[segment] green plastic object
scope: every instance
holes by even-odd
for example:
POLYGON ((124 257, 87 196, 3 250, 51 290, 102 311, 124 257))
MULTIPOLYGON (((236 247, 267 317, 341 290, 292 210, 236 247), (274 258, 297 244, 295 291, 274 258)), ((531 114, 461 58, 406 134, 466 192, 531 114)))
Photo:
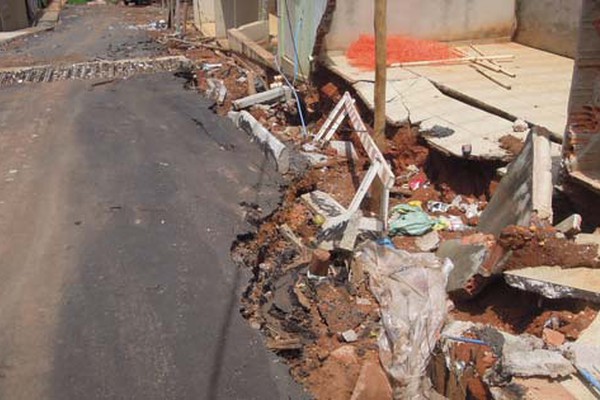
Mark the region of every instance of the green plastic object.
POLYGON ((391 216, 389 222, 389 231, 391 235, 421 236, 433 229, 437 219, 432 218, 419 207, 406 204, 401 204, 394 207, 391 211, 391 216))

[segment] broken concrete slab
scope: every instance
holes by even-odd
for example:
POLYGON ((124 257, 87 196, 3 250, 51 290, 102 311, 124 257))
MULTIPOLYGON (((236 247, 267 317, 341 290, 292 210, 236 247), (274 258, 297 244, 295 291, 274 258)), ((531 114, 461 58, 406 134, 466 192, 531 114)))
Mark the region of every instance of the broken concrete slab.
POLYGON ((300 152, 301 156, 307 161, 309 165, 313 166, 317 166, 322 164, 328 161, 329 159, 328 155, 317 153, 310 152, 306 152, 302 151, 304 152, 300 152))
POLYGON ((236 112, 233 111, 228 114, 229 118, 233 120, 236 126, 255 138, 261 146, 266 155, 272 158, 275 163, 278 172, 283 173, 287 173, 290 165, 290 153, 287 147, 278 139, 255 119, 251 114, 246 111, 236 112))
POLYGON ((449 258, 455 266, 451 272, 448 280, 447 291, 453 293, 471 297, 477 294, 483 288, 489 277, 502 272, 497 268, 504 254, 500 246, 499 247, 492 235, 476 234, 459 239, 446 240, 439 247, 436 253, 437 257, 444 259, 449 258))
POLYGON ((575 239, 575 243, 581 245, 591 244, 593 245, 594 244, 598 246, 598 256, 600 259, 600 232, 595 232, 597 233, 589 234, 585 234, 581 233, 576 236, 575 239))
POLYGON ((227 31, 227 37, 230 48, 237 53, 242 54, 250 59, 270 68, 276 69, 275 56, 249 37, 242 31, 237 28, 232 28, 227 31))
POLYGON ((344 157, 349 160, 353 159, 356 160, 358 159, 358 155, 356 151, 352 142, 348 141, 334 140, 329 141, 329 146, 335 150, 338 156, 344 157))
POLYGON ((239 99, 233 101, 232 103, 234 110, 241 110, 257 104, 272 103, 284 99, 291 99, 291 90, 287 87, 278 87, 262 92, 258 93, 239 99))
POLYGON ((326 218, 332 218, 340 215, 346 210, 343 206, 327 193, 322 191, 317 190, 312 192, 306 193, 301 196, 301 199, 313 212, 326 218))
POLYGON ((520 377, 547 376, 554 378, 566 376, 575 373, 575 369, 569 360, 562 356, 559 352, 555 351, 540 349, 534 349, 524 352, 508 352, 503 355, 503 367, 509 374, 520 377))
POLYGON ((541 266, 503 272, 505 280, 510 286, 526 291, 538 293, 545 297, 553 299, 562 298, 574 298, 596 302, 600 302, 600 269, 584 268, 571 268, 567 271, 558 266, 541 266))
POLYGON ((573 214, 568 217, 556 225, 555 224, 555 228, 559 231, 563 233, 568 237, 572 237, 581 232, 581 227, 582 219, 581 215, 577 214, 573 214))
POLYGON ((352 329, 351 329, 341 333, 341 336, 345 342, 350 343, 356 342, 358 340, 358 336, 356 332, 352 329))
POLYGON ((419 237, 415 241, 415 245, 422 251, 428 252, 436 250, 439 246, 440 240, 439 234, 435 231, 431 231, 431 232, 419 237))
MULTIPOLYGON (((427 79, 403 69, 396 68, 388 70, 388 80, 386 86, 386 117, 389 123, 396 126, 408 123, 419 125, 419 131, 430 145, 448 155, 463 157, 462 146, 469 143, 473 149, 468 158, 477 159, 504 160, 509 161, 513 156, 500 147, 499 138, 510 133, 522 139, 526 138, 526 133, 513 131, 512 122, 447 96, 427 79)), ((374 109, 374 75, 372 71, 362 71, 350 65, 344 55, 328 53, 325 57, 325 64, 330 70, 351 83, 363 101, 370 109, 374 109)))
POLYGON ((531 218, 535 212, 540 219, 552 221, 552 190, 553 192, 551 149, 550 140, 542 129, 535 129, 528 137, 522 150, 518 157, 509 165, 507 175, 503 177, 493 197, 481 215, 477 230, 497 235, 506 227, 510 225, 529 226, 531 218))

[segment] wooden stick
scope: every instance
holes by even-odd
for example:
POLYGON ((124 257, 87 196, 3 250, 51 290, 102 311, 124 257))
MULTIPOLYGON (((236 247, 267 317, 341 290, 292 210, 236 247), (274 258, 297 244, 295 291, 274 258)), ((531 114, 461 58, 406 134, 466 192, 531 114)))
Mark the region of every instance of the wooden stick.
MULTIPOLYGON (((501 66, 492 60, 487 60, 488 63, 496 67, 495 71, 501 73, 502 73, 510 77, 515 78, 516 74, 509 71, 505 69, 501 66)), ((472 44, 470 44, 470 48, 474 51, 480 56, 481 56, 485 57, 486 55, 479 49, 472 44)), ((484 63, 478 62, 480 61, 475 61, 475 63, 489 69, 493 68, 484 63)))
POLYGON ((489 62, 491 61, 486 62, 482 61, 473 61, 473 64, 480 66, 495 72, 501 73, 512 78, 516 78, 516 74, 515 74, 504 69, 500 66, 497 64, 489 62))
POLYGON ((475 65, 471 64, 469 66, 476 70, 479 73, 491 81, 504 88, 508 90, 512 89, 511 85, 506 84, 491 76, 487 74, 482 70, 475 65))
POLYGON ((442 60, 419 61, 413 62, 392 63, 387 67, 393 68, 402 67, 421 66, 436 65, 449 64, 453 64, 470 63, 474 61, 489 60, 509 60, 514 59, 515 55, 495 55, 491 56, 474 56, 457 58, 453 58, 442 60))

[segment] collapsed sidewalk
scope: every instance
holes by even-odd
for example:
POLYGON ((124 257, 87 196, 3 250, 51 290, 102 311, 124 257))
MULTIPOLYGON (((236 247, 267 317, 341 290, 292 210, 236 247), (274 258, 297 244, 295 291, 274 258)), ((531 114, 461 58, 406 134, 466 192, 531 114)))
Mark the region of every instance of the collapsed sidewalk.
POLYGON ((262 146, 272 165, 289 178, 279 209, 266 217, 254 205, 244 204, 246 219, 256 226, 256 231, 241 235, 232 247, 232 257, 254 273, 242 300, 242 314, 265 335, 266 345, 289 363, 292 375, 318 398, 374 399, 399 398, 545 398, 546 393, 561 393, 567 398, 592 398, 597 395, 597 368, 590 354, 598 354, 600 343, 593 332, 597 331, 600 287, 599 232, 581 234, 581 217, 572 215, 555 225, 553 147, 544 129, 533 129, 510 157, 472 160, 438 151, 414 126, 406 125, 388 132, 387 150, 382 152, 367 139, 371 129, 362 119, 369 119, 368 106, 341 89, 346 84, 327 73, 317 77, 316 85, 304 84, 292 87, 279 75, 205 41, 172 42, 171 53, 184 55, 196 62, 195 83, 200 91, 215 99, 214 111, 228 116, 262 146), (375 205, 367 192, 376 177, 384 182, 383 202, 375 205))

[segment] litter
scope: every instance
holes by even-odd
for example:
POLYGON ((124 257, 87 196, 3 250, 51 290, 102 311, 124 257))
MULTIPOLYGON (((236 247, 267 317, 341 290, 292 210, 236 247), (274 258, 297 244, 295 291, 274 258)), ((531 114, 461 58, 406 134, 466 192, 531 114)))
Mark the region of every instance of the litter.
POLYGON ((445 290, 449 272, 453 269, 451 262, 441 260, 431 253, 412 254, 401 250, 396 250, 368 241, 360 250, 357 259, 363 270, 369 272, 369 284, 372 291, 381 307, 381 320, 383 327, 379 337, 380 360, 385 369, 399 387, 395 388, 395 398, 425 399, 430 384, 426 369, 447 313, 447 299, 445 290))
POLYGON ((427 204, 427 208, 429 212, 436 213, 446 213, 450 209, 451 205, 449 204, 437 201, 428 201, 427 204))
POLYGON ((391 235, 399 235, 420 236, 430 231, 436 223, 436 220, 432 218, 419 207, 407 204, 401 204, 392 208, 389 223, 389 231, 391 235))
POLYGON ((414 178, 409 181, 409 188, 413 191, 415 191, 424 186, 427 181, 426 177, 420 176, 415 178, 414 178))

